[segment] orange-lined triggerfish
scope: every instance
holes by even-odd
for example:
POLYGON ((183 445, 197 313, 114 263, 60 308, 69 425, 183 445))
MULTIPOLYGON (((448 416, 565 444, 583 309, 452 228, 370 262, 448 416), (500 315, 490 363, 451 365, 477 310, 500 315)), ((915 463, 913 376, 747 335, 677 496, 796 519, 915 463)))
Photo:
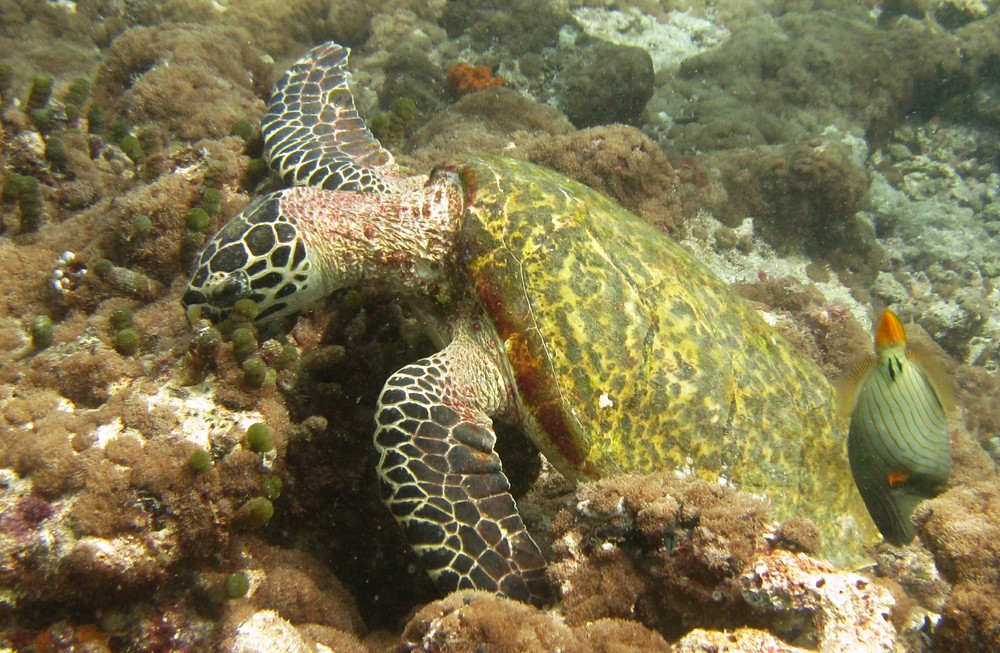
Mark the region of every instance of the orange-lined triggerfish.
POLYGON ((872 519, 886 540, 895 544, 904 544, 912 540, 916 531, 909 515, 918 503, 939 493, 948 479, 951 465, 951 449, 947 413, 950 408, 950 400, 941 376, 928 359, 907 347, 904 328, 895 314, 888 310, 883 313, 876 330, 875 343, 876 353, 860 361, 846 374, 841 386, 841 411, 850 415, 848 457, 854 478, 872 519))

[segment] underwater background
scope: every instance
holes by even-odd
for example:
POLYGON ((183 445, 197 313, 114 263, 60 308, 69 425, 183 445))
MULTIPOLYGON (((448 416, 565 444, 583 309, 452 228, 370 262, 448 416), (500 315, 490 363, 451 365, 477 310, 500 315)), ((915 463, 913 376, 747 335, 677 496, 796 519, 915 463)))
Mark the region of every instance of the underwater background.
POLYGON ((1000 13, 995 0, 756 0, 684 1, 318 0, 0 1, 0 595, 0 651, 859 651, 1000 651, 1000 289, 1000 13), (776 525, 765 500, 674 474, 612 478, 572 487, 517 432, 502 433, 498 447, 527 526, 543 548, 560 602, 547 610, 469 591, 441 598, 379 498, 371 434, 376 397, 392 371, 436 350, 407 304, 386 293, 349 289, 303 313, 288 332, 192 330, 179 301, 201 245, 255 196, 281 186, 263 163, 259 123, 275 81, 307 49, 329 39, 350 47, 355 101, 377 138, 414 175, 474 152, 499 153, 545 165, 598 190, 681 242, 760 309, 768 321, 833 381, 871 349, 875 320, 890 307, 953 385, 952 468, 946 489, 914 511, 917 539, 906 545, 879 544, 865 569, 839 570, 823 561, 815 525, 797 518, 776 525))

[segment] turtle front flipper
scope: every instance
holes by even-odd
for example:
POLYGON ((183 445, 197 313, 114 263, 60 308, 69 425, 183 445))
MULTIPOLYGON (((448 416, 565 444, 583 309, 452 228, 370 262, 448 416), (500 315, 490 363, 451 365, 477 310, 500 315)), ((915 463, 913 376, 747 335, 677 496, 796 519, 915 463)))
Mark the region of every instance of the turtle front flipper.
POLYGON ((369 130, 357 112, 349 85, 347 65, 350 50, 330 41, 312 49, 291 67, 276 87, 261 125, 266 157, 271 166, 290 185, 320 187, 330 190, 349 190, 381 193, 391 190, 384 177, 396 174, 393 159, 369 130))
POLYGON ((464 588, 491 591, 540 606, 548 599, 544 558, 523 524, 498 456, 494 451, 495 435, 489 415, 497 412, 506 401, 506 388, 499 370, 483 349, 469 337, 460 334, 441 352, 397 371, 387 382, 379 399, 375 443, 381 454, 378 468, 383 499, 401 526, 433 579, 444 593, 464 588))

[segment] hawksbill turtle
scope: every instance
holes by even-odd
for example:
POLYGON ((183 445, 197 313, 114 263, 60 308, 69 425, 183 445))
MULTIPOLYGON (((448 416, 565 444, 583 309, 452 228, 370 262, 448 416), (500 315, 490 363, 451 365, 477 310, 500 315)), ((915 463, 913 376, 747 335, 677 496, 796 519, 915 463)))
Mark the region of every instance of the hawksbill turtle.
POLYGON ((602 195, 551 170, 508 158, 485 156, 440 165, 427 176, 406 180, 357 113, 349 86, 348 50, 332 42, 312 49, 289 69, 274 91, 262 124, 266 157, 290 187, 258 197, 205 244, 183 299, 191 319, 224 320, 239 298, 252 298, 260 308, 259 321, 274 320, 348 285, 374 284, 423 299, 430 323, 443 330, 447 343, 438 353, 401 368, 387 380, 378 400, 374 437, 382 497, 441 590, 476 588, 539 604, 548 597, 543 556, 523 524, 495 449, 494 417, 519 426, 558 471, 575 480, 622 472, 674 470, 768 496, 779 518, 803 515, 817 522, 832 559, 853 561, 877 537, 847 465, 844 425, 836 421, 834 392, 822 374, 704 265, 666 236, 602 195))

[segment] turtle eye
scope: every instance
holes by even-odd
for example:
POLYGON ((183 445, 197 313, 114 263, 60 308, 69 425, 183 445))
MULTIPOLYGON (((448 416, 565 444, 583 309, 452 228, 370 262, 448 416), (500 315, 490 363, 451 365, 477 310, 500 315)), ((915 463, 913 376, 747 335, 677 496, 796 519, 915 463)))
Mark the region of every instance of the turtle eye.
POLYGON ((252 296, 250 285, 250 279, 245 270, 239 269, 231 273, 226 274, 222 281, 209 290, 210 299, 213 305, 222 308, 228 308, 233 306, 237 300, 252 296))

